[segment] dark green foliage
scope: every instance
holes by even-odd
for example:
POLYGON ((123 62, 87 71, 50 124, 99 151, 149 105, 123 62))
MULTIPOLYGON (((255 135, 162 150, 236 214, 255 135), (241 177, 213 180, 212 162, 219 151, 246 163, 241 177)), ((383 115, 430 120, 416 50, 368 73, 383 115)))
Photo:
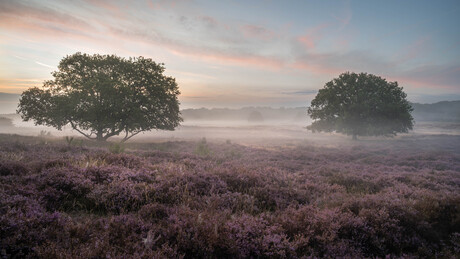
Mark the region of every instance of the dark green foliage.
POLYGON ((398 87, 398 82, 388 82, 381 77, 365 73, 356 74, 347 72, 327 83, 323 89, 320 89, 316 97, 312 100, 311 105, 308 109, 308 113, 314 121, 308 128, 313 131, 337 132, 354 136, 380 136, 378 135, 390 136, 395 135, 400 132, 408 132, 413 126, 413 119, 411 115, 412 108, 408 101, 402 87, 398 87))
POLYGON ((60 129, 67 124, 88 138, 104 141, 110 137, 125 133, 124 141, 141 132, 154 129, 171 130, 178 126, 181 120, 177 95, 181 94, 174 78, 163 75, 165 69, 163 64, 158 64, 150 59, 142 57, 125 59, 114 55, 91 55, 76 53, 62 59, 58 67, 58 71, 52 73, 54 80, 45 81, 43 89, 35 87, 24 92, 21 97, 18 111, 25 121, 34 120, 37 125, 46 125, 60 129))

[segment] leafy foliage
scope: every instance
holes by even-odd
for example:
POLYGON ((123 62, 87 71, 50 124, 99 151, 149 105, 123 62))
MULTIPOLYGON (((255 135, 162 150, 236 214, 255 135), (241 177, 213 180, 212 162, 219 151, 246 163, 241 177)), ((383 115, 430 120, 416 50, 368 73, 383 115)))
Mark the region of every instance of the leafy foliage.
POLYGON ((401 87, 398 87, 398 82, 388 82, 381 77, 365 73, 356 74, 347 72, 340 75, 339 77, 327 82, 324 88, 320 89, 316 97, 312 100, 311 105, 308 109, 308 113, 314 121, 308 128, 313 131, 323 131, 330 132, 334 131, 348 135, 357 136, 362 136, 395 135, 400 132, 408 132, 413 126, 413 119, 411 115, 412 107, 406 99, 406 95, 401 87))
POLYGON ((180 93, 176 82, 174 78, 163 75, 165 69, 163 64, 158 64, 150 59, 142 57, 125 59, 114 55, 91 55, 76 53, 62 59, 58 67, 58 71, 53 72, 53 80, 45 81, 43 89, 35 87, 24 92, 21 97, 18 110, 24 120, 34 120, 37 125, 45 125, 62 129, 65 125, 70 124, 72 128, 87 137, 105 141, 110 137, 125 132, 124 141, 141 132, 154 129, 171 130, 178 126, 181 120, 179 113, 179 103, 177 97, 180 93))

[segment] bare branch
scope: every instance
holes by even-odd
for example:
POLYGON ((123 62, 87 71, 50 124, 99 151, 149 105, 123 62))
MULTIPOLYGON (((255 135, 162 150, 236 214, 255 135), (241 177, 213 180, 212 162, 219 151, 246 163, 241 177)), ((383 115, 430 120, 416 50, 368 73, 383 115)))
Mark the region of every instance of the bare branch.
POLYGON ((81 131, 76 127, 72 121, 70 121, 70 123, 73 129, 75 130, 89 139, 96 139, 94 138, 91 137, 92 133, 89 135, 81 131))
POLYGON ((105 135, 104 138, 104 139, 108 139, 110 137, 117 135, 121 132, 123 131, 121 130, 113 131, 112 129, 112 132, 105 135))
POLYGON ((128 133, 127 131, 125 138, 120 142, 122 143, 126 142, 128 140, 132 137, 140 133, 141 132, 143 131, 139 131, 137 132, 136 132, 132 134, 128 137, 128 133))

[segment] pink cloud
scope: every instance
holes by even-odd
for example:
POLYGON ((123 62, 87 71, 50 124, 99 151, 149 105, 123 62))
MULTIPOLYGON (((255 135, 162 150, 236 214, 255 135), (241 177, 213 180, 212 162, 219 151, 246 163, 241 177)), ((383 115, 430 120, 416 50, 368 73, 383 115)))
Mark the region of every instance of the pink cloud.
POLYGON ((99 16, 102 12, 103 13, 108 16, 112 16, 117 19, 120 20, 129 20, 129 18, 126 11, 129 7, 129 3, 128 5, 127 2, 120 2, 124 4, 121 4, 121 5, 114 1, 106 0, 84 0, 93 6, 96 7, 92 10, 99 16))
POLYGON ((460 90, 460 85, 458 84, 460 76, 459 77, 460 66, 424 66, 414 69, 410 70, 398 75, 388 75, 388 77, 399 82, 403 84, 408 84, 414 87, 419 88, 437 88, 453 90, 460 90))
POLYGON ((23 22, 28 21, 32 23, 38 22, 42 24, 47 24, 52 25, 56 28, 56 25, 61 26, 65 26, 70 29, 77 30, 82 30, 87 29, 91 27, 88 22, 74 16, 59 12, 53 9, 48 8, 44 7, 34 7, 20 3, 6 2, 1 6, 0 13, 0 22, 7 22, 14 26, 14 22, 23 22))
POLYGON ((304 45, 307 49, 314 49, 315 47, 315 42, 314 44, 315 38, 310 35, 305 35, 303 36, 298 37, 298 41, 304 45))
MULTIPOLYGON (((293 61, 288 61, 288 57, 251 54, 256 52, 243 49, 245 42, 235 48, 230 50, 226 46, 236 46, 239 42, 224 42, 228 34, 223 35, 225 39, 217 42, 225 47, 214 47, 204 41, 197 44, 172 38, 170 34, 163 34, 153 28, 144 30, 131 27, 124 31, 112 26, 109 22, 102 22, 97 28, 92 26, 92 22, 81 18, 70 16, 53 9, 27 6, 19 3, 8 3, 0 12, 0 28, 6 32, 23 33, 25 39, 35 38, 49 41, 50 39, 61 43, 65 42, 66 46, 78 45, 85 47, 97 45, 102 49, 116 49, 125 54, 130 53, 124 46, 144 44, 147 48, 160 47, 160 51, 170 52, 178 56, 206 62, 235 66, 247 67, 277 71, 307 71, 317 75, 323 75, 332 78, 347 70, 360 69, 365 69, 369 72, 377 72, 393 80, 416 87, 441 87, 451 89, 458 88, 458 84, 453 81, 458 78, 460 67, 445 69, 441 68, 437 70, 423 69, 406 72, 401 72, 397 62, 388 62, 371 54, 360 56, 348 51, 317 55, 313 53, 318 43, 322 38, 322 31, 331 24, 325 23, 306 30, 305 34, 296 38, 298 43, 302 44, 309 51, 300 53, 293 57, 293 61)), ((271 40, 277 35, 271 30, 260 26, 247 24, 239 27, 233 27, 231 32, 235 32, 237 36, 229 40, 243 36, 249 38, 271 40)), ((404 62, 418 57, 422 53, 429 38, 423 38, 416 41, 398 54, 399 62, 404 62)), ((218 26, 221 32, 227 25, 211 16, 199 16, 201 20, 210 25, 218 26)), ((347 38, 343 38, 338 44, 347 44, 347 38)), ((98 4, 104 3, 107 1, 94 1, 98 4)), ((112 11, 120 10, 116 8, 112 11)))
POLYGON ((311 63, 303 61, 296 61, 289 65, 291 67, 298 70, 302 70, 310 72, 315 74, 324 75, 336 76, 340 74, 341 73, 346 72, 342 69, 321 65, 317 63, 311 63))
MULTIPOLYGON (((276 57, 270 57, 254 54, 231 52, 203 46, 196 46, 190 45, 185 42, 174 40, 163 35, 159 32, 152 33, 133 30, 121 30, 114 27, 107 23, 97 28, 91 26, 85 21, 72 17, 68 17, 58 11, 49 9, 42 9, 38 7, 23 8, 20 4, 12 7, 8 14, 0 16, 0 27, 9 31, 25 33, 29 37, 40 39, 48 39, 53 38, 68 42, 89 42, 97 44, 99 46, 105 46, 109 40, 112 49, 114 47, 121 48, 129 42, 134 43, 141 43, 150 46, 154 45, 162 47, 176 55, 196 58, 203 61, 236 66, 250 67, 273 70, 280 70, 285 66, 285 62, 281 59, 276 57)), ((266 39, 272 38, 274 33, 262 27, 253 25, 247 25, 242 27, 247 36, 266 39)), ((97 6, 115 12, 121 11, 120 9, 107 1, 95 0, 86 0, 97 6)), ((209 16, 199 16, 207 24, 222 27, 220 22, 214 18, 209 16)))
POLYGON ((120 7, 116 5, 111 1, 103 0, 84 0, 94 6, 96 6, 107 10, 114 13, 120 13, 121 11, 120 7))
POLYGON ((393 76, 389 75, 387 78, 391 81, 397 81, 400 87, 401 86, 407 88, 408 84, 409 85, 414 88, 420 88, 433 89, 433 88, 449 90, 454 90, 459 88, 458 85, 442 84, 439 83, 439 78, 432 78, 428 80, 424 80, 415 78, 412 78, 408 76, 393 76))
POLYGON ((220 64, 229 65, 233 65, 247 67, 255 67, 264 69, 275 70, 279 70, 283 68, 285 64, 282 60, 274 58, 252 55, 242 55, 212 52, 208 51, 198 51, 184 48, 176 49, 171 48, 170 51, 176 55, 186 57, 192 57, 200 59, 204 61, 211 62, 216 62, 220 64))
POLYGON ((297 41, 303 45, 307 50, 311 50, 315 48, 316 44, 316 42, 320 40, 322 38, 321 31, 326 28, 330 26, 326 22, 325 24, 321 24, 312 28, 309 28, 306 33, 306 34, 297 38, 297 41))
POLYGON ((120 30, 116 28, 112 28, 109 30, 112 37, 122 39, 129 39, 130 41, 137 42, 148 45, 154 44, 157 46, 161 46, 177 56, 186 57, 191 57, 208 62, 215 62, 222 64, 246 67, 252 67, 273 70, 279 70, 286 64, 282 59, 274 57, 268 57, 260 55, 245 53, 233 53, 223 50, 213 48, 209 48, 205 46, 199 46, 189 45, 181 41, 173 40, 164 36, 159 33, 151 34, 141 32, 120 30))
POLYGON ((102 43, 102 41, 88 34, 91 30, 86 29, 82 28, 75 28, 71 25, 69 25, 64 22, 58 26, 50 26, 46 23, 37 22, 36 20, 27 20, 17 19, 13 17, 3 16, 0 19, 0 28, 11 31, 18 32, 22 32, 26 34, 28 38, 40 39, 51 40, 49 39, 66 40, 93 42, 98 42, 102 43))
POLYGON ((96 46, 106 46, 107 50, 112 49, 116 49, 125 53, 130 52, 123 47, 123 43, 127 40, 118 37, 119 41, 115 41, 110 38, 111 44, 107 46, 108 39, 107 35, 101 33, 107 25, 103 24, 97 28, 92 25, 99 21, 88 18, 84 20, 77 17, 68 15, 53 9, 25 6, 20 3, 13 3, 0 10, 0 28, 18 35, 23 35, 27 40, 34 39, 38 42, 48 41, 52 40, 55 43, 66 44, 67 47, 74 46, 81 46, 87 49, 96 46))

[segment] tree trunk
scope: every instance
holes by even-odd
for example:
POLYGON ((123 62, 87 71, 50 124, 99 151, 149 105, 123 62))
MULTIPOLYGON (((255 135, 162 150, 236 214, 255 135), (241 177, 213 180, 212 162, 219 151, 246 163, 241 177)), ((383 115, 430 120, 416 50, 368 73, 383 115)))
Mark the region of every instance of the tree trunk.
POLYGON ((353 140, 357 140, 357 135, 355 134, 353 134, 352 138, 353 140))
POLYGON ((103 133, 102 131, 98 131, 96 136, 96 140, 99 142, 105 142, 106 140, 107 139, 103 137, 103 133))

